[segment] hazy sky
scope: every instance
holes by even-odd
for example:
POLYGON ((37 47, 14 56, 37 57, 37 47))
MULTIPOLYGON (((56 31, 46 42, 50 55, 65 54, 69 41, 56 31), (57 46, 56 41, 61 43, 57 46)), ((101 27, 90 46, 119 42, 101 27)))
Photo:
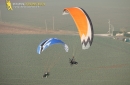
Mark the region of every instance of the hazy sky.
MULTIPOLYGON (((119 29, 124 27, 128 29, 129 31, 130 29, 130 0, 9 0, 13 3, 22 2, 44 2, 46 4, 43 8, 43 11, 39 12, 39 14, 42 13, 45 17, 49 17, 53 15, 58 16, 59 16, 59 23, 60 21, 60 15, 61 15, 64 8, 67 7, 72 7, 77 6, 83 8, 89 15, 91 19, 96 32, 100 32, 102 28, 103 29, 106 29, 107 32, 108 28, 108 19, 112 20, 111 21, 112 26, 113 25, 115 29, 119 30, 119 29), (45 15, 49 14, 48 15, 48 16, 45 15), (45 10, 47 11, 44 11, 45 10)), ((0 0, 0 6, 5 5, 5 0, 0 0)), ((3 11, 7 9, 4 9, 0 8, 3 11)), ((68 22, 69 21, 65 22, 68 23, 68 22)))

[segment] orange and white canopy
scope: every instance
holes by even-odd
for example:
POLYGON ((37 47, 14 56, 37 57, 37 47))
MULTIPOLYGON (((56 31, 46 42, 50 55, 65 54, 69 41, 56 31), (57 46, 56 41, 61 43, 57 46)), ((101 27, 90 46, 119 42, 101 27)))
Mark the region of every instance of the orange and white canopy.
POLYGON ((76 25, 79 32, 80 37, 82 46, 82 49, 87 49, 92 45, 94 32, 93 31, 93 26, 90 18, 86 12, 84 12, 86 11, 79 7, 71 7, 69 8, 65 8, 63 11, 63 15, 70 14, 74 21, 76 25))

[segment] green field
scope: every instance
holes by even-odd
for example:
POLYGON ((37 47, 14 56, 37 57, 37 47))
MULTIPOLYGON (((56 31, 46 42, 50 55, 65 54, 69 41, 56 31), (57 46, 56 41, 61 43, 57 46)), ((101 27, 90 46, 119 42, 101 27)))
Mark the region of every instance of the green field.
POLYGON ((126 43, 116 40, 114 40, 110 38, 98 37, 95 36, 94 39, 93 43, 90 49, 86 50, 82 50, 81 47, 80 40, 78 36, 64 35, 2 35, 1 33, 0 38, 0 69, 1 67, 0 74, 0 85, 130 85, 130 44, 126 43), (55 45, 50 47, 43 52, 39 55, 36 51, 38 44, 44 39, 48 38, 51 37, 56 37, 64 41, 69 47, 69 51, 67 54, 64 49, 61 45, 55 45), (49 78, 42 78, 42 76, 46 70, 49 66, 54 63, 54 62, 56 58, 57 63, 50 70, 50 74, 49 78), (74 50, 75 52, 75 59, 80 63, 76 66, 72 66, 72 68, 69 64, 69 58, 73 57, 72 56, 74 50), (49 64, 47 65, 48 60, 49 60, 49 64), (74 48, 75 50, 72 49, 74 48))
MULTIPOLYGON (((95 36, 93 43, 90 49, 86 50, 82 50, 79 36, 69 35, 33 35, 25 34, 27 35, 13 34, 0 34, 0 85, 130 85, 130 44, 121 41, 115 40, 109 37, 101 37, 95 36), (64 41, 69 47, 69 51, 67 54, 64 49, 61 45, 55 45, 50 47, 40 54, 40 55, 36 52, 38 44, 43 40, 52 37, 56 37, 64 41), (69 62, 69 58, 72 58, 73 52, 75 55, 75 59, 80 63, 76 66, 70 66, 69 62), (50 71, 50 75, 49 78, 42 78, 43 75, 47 70, 48 67, 50 71)), ((50 30, 53 28, 53 16, 54 18, 54 26, 55 30, 62 30, 73 31, 77 32, 77 29, 71 15, 65 16, 62 15, 63 9, 67 7, 81 7, 87 12, 91 19, 93 24, 94 34, 104 33, 102 34, 108 33, 108 19, 110 19, 112 24, 116 30, 120 30, 122 28, 126 28, 127 31, 130 31, 130 9, 129 0, 108 0, 110 1, 102 0, 96 0, 98 1, 92 0, 54 0, 56 1, 48 0, 9 0, 13 3, 17 3, 36 2, 43 2, 47 5, 37 8, 15 8, 13 5, 13 11, 7 11, 5 0, 0 0, 0 22, 5 22, 16 25, 16 27, 20 25, 24 28, 29 26, 38 29, 36 28, 46 29, 45 20, 47 24, 47 29, 50 30)))

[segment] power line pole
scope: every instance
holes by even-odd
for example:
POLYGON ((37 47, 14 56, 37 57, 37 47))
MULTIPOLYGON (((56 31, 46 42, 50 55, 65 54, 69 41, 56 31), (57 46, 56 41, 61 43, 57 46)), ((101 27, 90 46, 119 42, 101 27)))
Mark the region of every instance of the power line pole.
POLYGON ((46 30, 47 32, 47 24, 45 19, 45 24, 46 30))
POLYGON ((0 9, 0 21, 2 21, 2 13, 0 9))
POLYGON ((110 19, 108 21, 109 27, 109 31, 108 32, 110 36, 110 28, 111 30, 110 26, 111 28, 110 23, 110 19))
POLYGON ((111 23, 112 33, 112 35, 113 37, 114 27, 111 23))
POLYGON ((53 18, 53 31, 54 29, 54 16, 53 18))

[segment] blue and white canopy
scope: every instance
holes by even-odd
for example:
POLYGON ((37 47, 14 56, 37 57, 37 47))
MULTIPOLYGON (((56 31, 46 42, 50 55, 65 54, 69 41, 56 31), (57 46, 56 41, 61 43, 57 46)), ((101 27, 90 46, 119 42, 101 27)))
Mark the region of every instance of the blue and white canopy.
POLYGON ((69 49, 67 44, 66 44, 61 40, 57 38, 50 38, 45 40, 44 40, 38 45, 37 50, 38 55, 39 54, 47 48, 55 44, 59 44, 63 45, 66 52, 68 52, 69 49))

